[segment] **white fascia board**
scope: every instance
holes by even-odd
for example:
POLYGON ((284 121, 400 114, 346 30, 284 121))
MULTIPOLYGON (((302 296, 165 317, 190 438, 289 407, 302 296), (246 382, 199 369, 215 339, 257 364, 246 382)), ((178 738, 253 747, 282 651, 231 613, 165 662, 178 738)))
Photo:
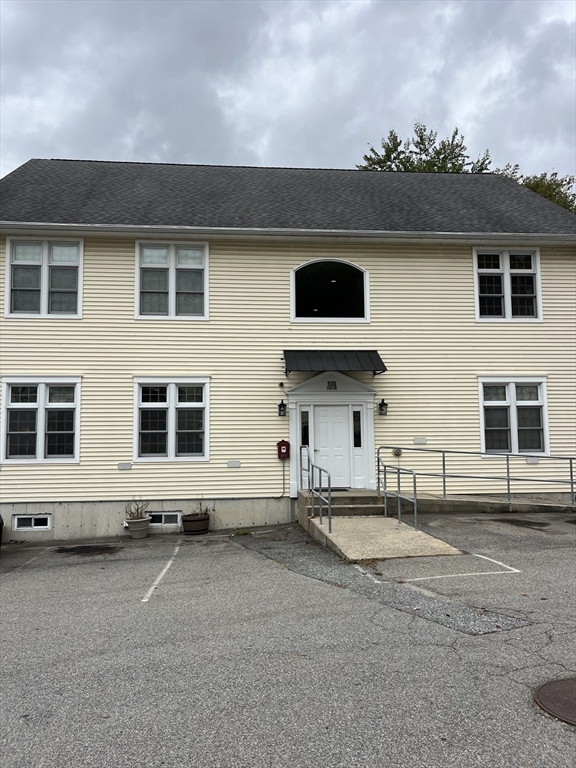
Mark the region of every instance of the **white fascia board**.
POLYGON ((344 242, 371 241, 401 241, 418 243, 423 242, 456 242, 479 246, 497 243, 503 247, 520 243, 526 245, 531 243, 546 244, 576 243, 576 233, 566 233, 554 235, 547 233, 510 233, 410 231, 348 230, 241 228, 197 227, 154 225, 86 224, 38 222, 6 222, 0 222, 0 229, 7 235, 28 235, 32 232, 44 232, 73 233, 77 236, 104 236, 112 234, 128 237, 151 235, 176 238, 180 237, 213 238, 243 240, 261 239, 267 237, 272 239, 289 241, 307 239, 344 242))

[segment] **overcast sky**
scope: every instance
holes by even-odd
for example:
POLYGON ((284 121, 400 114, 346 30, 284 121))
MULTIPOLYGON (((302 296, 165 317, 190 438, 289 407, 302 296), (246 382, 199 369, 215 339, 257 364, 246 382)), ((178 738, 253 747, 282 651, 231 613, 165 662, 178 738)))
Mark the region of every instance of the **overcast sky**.
POLYGON ((97 159, 189 163, 351 168, 394 127, 402 138, 412 135, 414 121, 422 121, 444 138, 457 124, 475 158, 488 147, 495 167, 517 162, 525 174, 556 170, 563 175, 576 173, 575 0, 151 0, 4 0, 1 5, 1 171, 3 175, 33 157, 97 159))

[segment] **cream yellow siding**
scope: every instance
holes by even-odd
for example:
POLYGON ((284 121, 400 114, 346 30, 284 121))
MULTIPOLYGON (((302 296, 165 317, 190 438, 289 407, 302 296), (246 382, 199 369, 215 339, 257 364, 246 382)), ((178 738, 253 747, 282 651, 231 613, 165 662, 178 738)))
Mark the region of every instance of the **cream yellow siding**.
MULTIPOLYGON (((575 396, 576 302, 575 252, 570 246, 541 248, 542 322, 478 323, 475 318, 473 259, 470 245, 392 244, 339 244, 211 241, 209 245, 210 321, 135 319, 135 240, 99 237, 84 240, 83 319, 4 318, 4 287, 0 292, 2 304, 1 371, 3 376, 82 376, 80 460, 78 464, 5 464, 1 471, 3 502, 37 501, 118 500, 139 496, 152 499, 277 497, 283 492, 282 464, 276 457, 276 441, 289 438, 288 419, 277 416, 277 404, 286 390, 308 377, 299 373, 284 376, 283 349, 378 349, 389 370, 384 375, 354 374, 389 403, 388 417, 375 416, 375 443, 410 446, 417 435, 427 438, 427 448, 480 451, 479 376, 543 376, 547 381, 550 452, 557 455, 575 454, 576 400, 575 396), (133 462, 134 406, 134 376, 210 377, 210 461, 134 462, 130 471, 118 471, 118 462, 133 462), (290 321, 290 272, 300 265, 316 258, 343 258, 369 271, 371 323, 294 323, 290 321), (227 467, 228 460, 239 460, 241 467, 227 467)), ((522 463, 518 474, 551 477, 559 474, 556 464, 543 459, 537 467, 522 463)), ((502 483, 451 485, 452 491, 503 491, 502 483)), ((434 472, 440 466, 436 458, 415 456, 408 465, 434 472)), ((476 465, 475 473, 493 474, 496 460, 486 459, 476 465)), ((453 472, 471 468, 467 459, 452 459, 453 472)), ((514 491, 542 489, 522 486, 514 491)))

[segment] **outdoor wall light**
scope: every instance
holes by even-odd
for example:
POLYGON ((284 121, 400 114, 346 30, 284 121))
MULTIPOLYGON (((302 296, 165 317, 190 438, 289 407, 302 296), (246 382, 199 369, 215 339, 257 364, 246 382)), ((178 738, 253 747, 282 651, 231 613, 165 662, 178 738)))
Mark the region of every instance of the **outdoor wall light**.
POLYGON ((286 404, 282 399, 278 405, 278 416, 286 416, 286 404))
POLYGON ((383 399, 379 401, 378 406, 378 414, 382 416, 386 416, 388 411, 388 405, 383 399))

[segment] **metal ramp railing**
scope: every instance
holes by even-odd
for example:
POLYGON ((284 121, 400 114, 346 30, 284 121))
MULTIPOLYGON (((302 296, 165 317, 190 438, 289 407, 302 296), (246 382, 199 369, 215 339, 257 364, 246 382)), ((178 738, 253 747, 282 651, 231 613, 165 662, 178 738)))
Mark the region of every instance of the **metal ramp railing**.
POLYGON ((418 530, 417 476, 417 473, 412 470, 406 469, 391 465, 387 465, 382 462, 378 453, 378 474, 377 491, 379 496, 383 496, 384 500, 384 517, 388 517, 388 497, 396 498, 397 502, 397 517, 399 525, 402 521, 402 500, 412 503, 413 509, 413 525, 415 530, 418 530), (402 494, 401 482, 403 475, 411 476, 412 480, 412 497, 402 494), (396 491, 390 490, 388 482, 388 474, 390 473, 396 477, 396 491))
POLYGON ((401 509, 401 499, 411 499, 401 494, 401 476, 407 474, 413 475, 413 499, 416 518, 417 508, 416 477, 442 478, 442 498, 447 499, 448 479, 471 479, 487 481, 505 482, 507 502, 512 503, 512 483, 542 483, 547 485, 568 486, 572 505, 575 503, 574 457, 564 456, 545 456, 533 454, 504 454, 421 448, 384 445, 377 448, 377 486, 379 495, 383 495, 385 499, 385 514, 388 496, 398 499, 398 509, 401 509), (441 459, 441 466, 438 471, 417 471, 386 464, 381 454, 386 450, 391 450, 399 457, 404 451, 439 455, 441 459), (503 461, 505 465, 503 474, 498 475, 493 473, 479 474, 477 469, 472 475, 461 472, 447 472, 447 458, 451 455, 468 457, 473 461, 488 458, 503 461), (528 477, 511 474, 511 463, 519 459, 530 460, 534 463, 541 461, 550 461, 559 462, 565 466, 564 477, 528 477), (388 472, 396 472, 397 488, 395 493, 388 488, 388 472))
POLYGON ((300 446, 300 487, 304 489, 304 476, 306 475, 307 481, 306 486, 311 498, 311 502, 312 516, 315 517, 315 499, 318 498, 319 514, 319 524, 323 526, 323 504, 326 504, 328 516, 328 532, 332 533, 332 500, 331 477, 330 473, 325 469, 312 463, 309 446, 300 446), (326 480, 326 485, 323 484, 323 475, 326 480), (322 495, 325 490, 327 491, 327 496, 322 495), (315 481, 317 475, 318 481, 317 485, 315 481), (306 460, 304 467, 304 456, 306 460))

